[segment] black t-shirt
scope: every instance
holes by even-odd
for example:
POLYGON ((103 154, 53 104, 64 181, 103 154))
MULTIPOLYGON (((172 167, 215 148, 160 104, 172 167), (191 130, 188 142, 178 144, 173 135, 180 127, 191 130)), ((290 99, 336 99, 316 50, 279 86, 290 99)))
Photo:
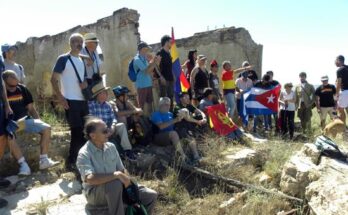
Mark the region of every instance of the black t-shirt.
POLYGON ((198 67, 198 71, 196 75, 195 76, 195 80, 194 84, 195 82, 194 90, 202 90, 208 87, 209 85, 208 73, 207 72, 202 70, 199 68, 198 67))
POLYGON ((156 54, 161 56, 161 61, 159 66, 160 68, 161 74, 162 74, 166 81, 174 81, 174 79, 172 69, 172 58, 169 52, 167 52, 163 49, 162 49, 156 54))
POLYGON ((271 80, 273 81, 270 81, 270 85, 273 87, 277 86, 278 84, 279 86, 279 82, 275 80, 271 80))
POLYGON ((26 107, 28 104, 33 103, 33 99, 31 94, 27 88, 23 85, 19 84, 14 92, 11 92, 7 90, 7 95, 11 109, 13 110, 14 116, 14 120, 17 120, 24 117, 28 115, 28 111, 26 107))
POLYGON ((336 87, 333 85, 330 84, 325 86, 322 85, 317 88, 315 92, 315 95, 319 97, 320 101, 320 107, 333 107, 335 106, 334 97, 335 93, 336 95, 336 87))
POLYGON ((269 89, 273 87, 270 82, 265 83, 261 81, 257 81, 254 85, 254 87, 260 88, 263 89, 269 89))
POLYGON ((344 65, 338 69, 337 72, 337 78, 341 78, 342 82, 341 80, 341 90, 348 90, 348 66, 346 65, 344 65))

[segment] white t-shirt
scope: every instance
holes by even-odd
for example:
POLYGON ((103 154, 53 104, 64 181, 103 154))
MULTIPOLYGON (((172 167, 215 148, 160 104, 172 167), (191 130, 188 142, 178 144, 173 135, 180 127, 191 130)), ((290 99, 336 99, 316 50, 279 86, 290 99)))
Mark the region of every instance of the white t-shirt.
MULTIPOLYGON (((245 82, 242 77, 240 78, 238 78, 235 83, 237 88, 242 89, 240 90, 246 91, 250 89, 253 85, 253 83, 251 79, 247 78, 247 79, 245 82)), ((236 92, 237 99, 240 99, 241 98, 241 94, 238 92, 236 92)))
MULTIPOLYGON (((295 95, 294 91, 292 91, 288 94, 286 91, 282 91, 280 96, 282 97, 282 101, 293 100, 295 99, 295 95)), ((280 109, 282 110, 295 111, 296 107, 295 109, 295 102, 288 102, 288 104, 287 109, 284 104, 280 103, 280 109)))
MULTIPOLYGON (((53 70, 53 72, 55 72, 60 73, 61 77, 60 78, 60 83, 62 95, 67 99, 72 100, 77 100, 81 101, 85 100, 81 90, 79 81, 77 77, 74 69, 71 63, 68 59, 69 54, 64 54, 59 57, 53 70)), ((82 81, 84 81, 85 69, 83 60, 79 57, 75 57, 70 55, 73 62, 75 66, 82 81)))

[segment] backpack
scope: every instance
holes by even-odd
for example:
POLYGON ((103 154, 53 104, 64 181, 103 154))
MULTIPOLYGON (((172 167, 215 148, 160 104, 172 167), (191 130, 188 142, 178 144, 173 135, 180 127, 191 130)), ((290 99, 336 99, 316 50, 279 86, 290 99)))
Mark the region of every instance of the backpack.
POLYGON ((147 215, 147 211, 144 205, 140 202, 139 195, 139 188, 137 183, 132 181, 131 180, 131 185, 130 185, 126 188, 123 189, 123 201, 128 205, 126 211, 126 215, 147 215))
POLYGON ((134 138, 135 142, 135 144, 137 144, 145 146, 152 142, 152 138, 154 134, 153 126, 151 121, 147 118, 145 117, 140 117, 139 120, 140 121, 134 122, 132 124, 133 133, 132 137, 134 138))
POLYGON ((315 142, 315 144, 317 148, 321 153, 321 155, 322 155, 335 159, 346 162, 348 162, 348 156, 341 152, 339 148, 336 143, 335 143, 328 137, 324 135, 320 135, 322 136, 318 136, 315 142))
POLYGON ((138 73, 139 73, 139 70, 135 71, 134 64, 133 66, 134 58, 129 62, 128 67, 128 75, 129 79, 133 82, 136 82, 138 73))

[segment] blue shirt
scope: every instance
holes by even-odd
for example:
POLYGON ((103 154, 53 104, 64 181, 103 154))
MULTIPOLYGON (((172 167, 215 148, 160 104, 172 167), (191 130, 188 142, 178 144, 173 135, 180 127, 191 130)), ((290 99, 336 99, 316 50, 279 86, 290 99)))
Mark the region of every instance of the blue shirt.
MULTIPOLYGON (((163 123, 168 122, 174 119, 173 117, 173 113, 169 112, 165 113, 161 113, 160 111, 155 111, 151 116, 151 120, 155 125, 163 123)), ((171 125, 166 128, 162 129, 160 129, 160 132, 167 132, 175 130, 173 125, 171 125)))
POLYGON ((137 78, 135 84, 136 88, 143 88, 152 87, 152 78, 151 74, 148 74, 146 70, 149 64, 145 57, 138 54, 134 57, 133 65, 134 69, 137 73, 137 78))
POLYGON ((88 102, 89 109, 89 113, 92 115, 101 119, 105 122, 108 128, 111 128, 112 124, 117 122, 111 104, 107 102, 101 103, 95 100, 88 102))

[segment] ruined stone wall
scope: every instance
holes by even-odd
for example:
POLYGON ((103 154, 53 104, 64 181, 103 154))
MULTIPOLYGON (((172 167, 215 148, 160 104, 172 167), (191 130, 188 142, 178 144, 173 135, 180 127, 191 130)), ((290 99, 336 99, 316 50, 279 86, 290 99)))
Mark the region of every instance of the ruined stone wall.
MULTIPOLYGON (((30 38, 24 43, 18 43, 19 49, 17 56, 17 62, 23 65, 27 76, 26 83, 36 98, 45 98, 53 96, 50 82, 51 72, 55 62, 59 55, 68 51, 69 49, 68 39, 72 33, 78 32, 83 34, 89 32, 95 32, 100 41, 100 46, 103 52, 104 60, 103 69, 107 75, 107 83, 110 87, 119 84, 124 84, 134 90, 133 84, 129 80, 127 74, 129 60, 133 57, 136 52, 137 44, 140 39, 140 35, 138 31, 139 22, 139 14, 134 10, 124 8, 114 12, 112 16, 106 17, 99 20, 95 23, 84 26, 78 26, 59 34, 51 36, 45 36, 38 38, 30 38)), ((215 58, 220 63, 224 60, 231 60, 233 68, 240 67, 243 61, 247 60, 253 65, 255 65, 255 69, 260 75, 262 63, 262 46, 255 43, 252 39, 248 31, 243 28, 237 28, 231 27, 194 34, 194 36, 177 40, 181 62, 185 61, 188 50, 192 48, 196 48, 200 54, 204 54, 208 57, 208 61, 215 58)), ((154 44, 154 51, 159 50, 159 44, 154 44)))
MULTIPOLYGON (((254 70, 257 72, 260 78, 262 70, 262 45, 256 44, 252 39, 248 31, 242 28, 229 27, 231 28, 224 28, 195 34, 191 37, 176 40, 181 63, 184 63, 187 58, 188 51, 191 49, 197 49, 198 54, 203 54, 207 56, 208 60, 207 67, 213 58, 220 64, 225 60, 230 60, 233 68, 239 68, 245 60, 249 61, 251 65, 255 66, 254 70)), ((155 51, 160 50, 160 44, 153 44, 152 46, 155 51)))
POLYGON ((88 32, 95 32, 100 41, 100 45, 103 52, 104 60, 103 69, 107 74, 107 84, 111 86, 122 83, 129 83, 127 74, 128 62, 133 57, 136 52, 137 44, 139 40, 138 26, 139 14, 134 10, 124 8, 114 12, 113 15, 99 20, 95 23, 84 26, 78 26, 74 28, 53 36, 46 36, 39 38, 30 38, 24 43, 18 43, 19 51, 17 55, 17 62, 23 65, 27 74, 26 84, 36 97, 43 98, 52 96, 52 91, 50 82, 51 72, 56 60, 59 55, 68 51, 69 47, 68 41, 71 34, 77 32, 84 34, 88 32))

